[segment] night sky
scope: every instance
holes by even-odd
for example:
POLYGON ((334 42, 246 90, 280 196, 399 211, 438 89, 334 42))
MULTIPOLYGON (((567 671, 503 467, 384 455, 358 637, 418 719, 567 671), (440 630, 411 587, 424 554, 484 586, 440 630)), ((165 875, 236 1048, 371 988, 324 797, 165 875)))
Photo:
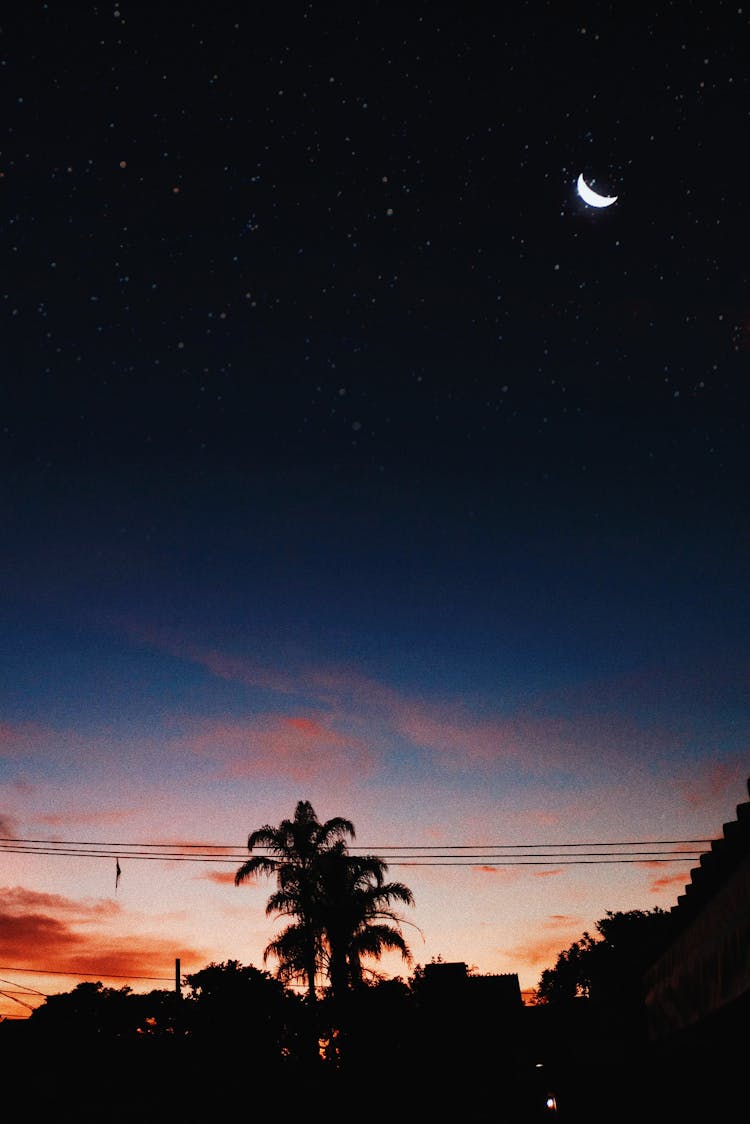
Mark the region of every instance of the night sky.
MULTIPOLYGON (((311 799, 319 815, 352 818, 363 846, 616 842, 714 837, 747 794, 747 441, 750 320, 746 144, 750 123, 749 12, 734 4, 659 3, 639 18, 628 5, 248 4, 24 4, 4 13, 0 30, 1 478, 0 625, 0 833, 6 840, 219 843, 241 850, 249 830, 291 815, 298 799, 311 799), (614 205, 592 209, 575 191, 579 173, 614 205)), ((159 973, 181 954, 187 971, 228 957, 258 964, 274 929, 262 911, 270 886, 233 888, 233 869, 127 861, 115 896, 110 858, 28 857, 15 847, 0 856, 0 957, 4 968, 159 973)), ((690 875, 686 863, 509 869, 486 862, 461 870, 391 870, 415 890, 415 961, 441 955, 489 971, 519 971, 524 988, 607 909, 671 907, 690 875)))

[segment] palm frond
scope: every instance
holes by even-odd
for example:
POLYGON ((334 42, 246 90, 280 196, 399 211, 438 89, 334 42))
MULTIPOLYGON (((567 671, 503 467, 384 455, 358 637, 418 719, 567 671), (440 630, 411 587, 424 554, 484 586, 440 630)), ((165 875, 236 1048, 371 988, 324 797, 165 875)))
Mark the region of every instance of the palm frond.
POLYGON ((276 860, 263 856, 253 856, 244 862, 237 871, 234 879, 235 885, 239 885, 250 877, 255 874, 274 875, 277 870, 277 864, 276 860))
POLYGON ((378 958, 384 951, 397 951, 401 953, 403 959, 410 963, 412 959, 412 953, 402 934, 394 927, 384 924, 369 925, 356 935, 353 942, 359 955, 369 955, 378 958))

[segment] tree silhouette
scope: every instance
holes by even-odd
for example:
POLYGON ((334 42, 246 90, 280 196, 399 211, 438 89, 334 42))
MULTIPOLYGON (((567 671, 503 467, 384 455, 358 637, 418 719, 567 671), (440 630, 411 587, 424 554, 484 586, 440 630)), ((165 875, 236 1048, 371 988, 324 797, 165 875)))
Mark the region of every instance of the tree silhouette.
POLYGON ((103 1042, 174 1037, 178 1025, 179 997, 171 990, 155 989, 146 994, 135 994, 129 986, 118 988, 106 987, 100 981, 92 982, 80 982, 70 991, 47 996, 44 1003, 35 1009, 29 1020, 35 1034, 41 1038, 53 1036, 61 1040, 81 1038, 103 1042))
POLYGON ((183 1021, 192 1037, 203 1050, 221 1051, 225 1056, 239 1052, 251 1056, 255 1067, 277 1063, 290 1049, 294 1039, 296 1006, 301 1003, 299 997, 286 990, 281 982, 251 965, 243 965, 234 959, 221 963, 212 963, 184 978, 189 991, 184 1001, 183 1021))
POLYGON ((412 891, 401 882, 386 882, 387 863, 375 856, 350 856, 343 844, 338 844, 321 856, 319 867, 319 916, 325 954, 328 959, 328 974, 334 996, 341 998, 345 992, 363 983, 363 956, 379 959, 385 951, 399 951, 406 962, 411 963, 411 952, 400 930, 402 920, 392 907, 395 902, 413 905, 412 891))
POLYGON ((567 949, 559 953, 555 966, 542 972, 536 996, 540 1003, 554 1005, 567 1004, 576 999, 587 999, 593 1007, 606 1012, 611 1025, 621 1025, 624 1029, 638 1027, 643 1017, 643 975, 665 943, 671 930, 672 920, 671 913, 657 907, 650 911, 607 912, 596 924, 598 939, 587 932, 567 949))
POLYGON ((356 837, 352 821, 337 817, 320 824, 310 802, 298 802, 293 820, 285 820, 277 827, 266 825, 248 836, 248 850, 264 847, 271 854, 255 855, 245 862, 235 875, 236 885, 258 872, 276 877, 277 888, 267 901, 266 914, 290 918, 290 923, 268 944, 263 959, 274 957, 278 962, 277 976, 284 984, 301 978, 306 981, 310 1001, 315 1001, 317 981, 327 977, 334 995, 340 997, 363 982, 363 958, 380 958, 385 951, 397 951, 409 963, 411 952, 400 930, 402 920, 392 907, 397 903, 414 904, 411 890, 401 882, 386 882, 387 864, 375 855, 350 856, 346 839, 356 837))
POLYGON ((240 884, 257 873, 277 878, 277 888, 267 902, 266 914, 294 919, 264 950, 264 961, 273 956, 278 962, 277 976, 285 984, 301 979, 305 981, 310 1004, 314 1005, 316 998, 316 985, 323 959, 323 940, 319 912, 319 858, 346 837, 355 838, 355 829, 350 821, 338 816, 320 824, 310 801, 298 801, 293 820, 285 819, 277 827, 265 825, 248 835, 247 847, 250 852, 262 848, 270 853, 253 855, 235 873, 235 885, 240 884))
POLYGON ((118 1037, 134 1036, 143 1016, 130 987, 126 986, 118 989, 104 986, 101 981, 78 983, 72 991, 50 995, 29 1017, 36 1033, 57 1034, 62 1039, 110 1039, 118 1037))

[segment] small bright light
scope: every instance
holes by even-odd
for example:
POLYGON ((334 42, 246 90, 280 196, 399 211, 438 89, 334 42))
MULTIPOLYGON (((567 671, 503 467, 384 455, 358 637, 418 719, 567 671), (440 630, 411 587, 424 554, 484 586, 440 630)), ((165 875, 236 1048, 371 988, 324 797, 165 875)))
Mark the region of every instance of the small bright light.
POLYGON ((551 1096, 546 1099, 546 1107, 551 1110, 556 1110, 557 1106, 555 1097, 551 1096))

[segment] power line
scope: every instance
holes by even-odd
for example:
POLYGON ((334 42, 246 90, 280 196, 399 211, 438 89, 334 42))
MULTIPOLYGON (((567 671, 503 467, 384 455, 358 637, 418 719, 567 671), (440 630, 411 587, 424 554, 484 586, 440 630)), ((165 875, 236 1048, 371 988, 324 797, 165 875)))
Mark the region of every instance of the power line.
MULTIPOLYGON (((348 850, 367 852, 390 850, 412 850, 429 851, 447 848, 453 850, 476 849, 535 849, 541 847, 553 847, 557 850, 586 846, 610 846, 615 847, 712 843, 713 838, 634 840, 624 841, 594 841, 555 843, 551 842, 486 844, 482 843, 466 844, 441 843, 432 845, 394 844, 375 846, 350 845, 348 850)), ((50 846, 103 847, 129 847, 147 849, 155 848, 189 850, 193 849, 233 851, 238 849, 236 844, 188 843, 144 843, 31 839, 20 837, 0 837, 0 843, 19 843, 42 844, 50 846)), ((262 852, 268 848, 259 847, 257 851, 262 852)))
MULTIPOLYGON (((390 858, 387 865, 412 868, 430 866, 474 867, 478 864, 507 867, 519 865, 556 866, 629 863, 677 863, 700 856, 702 851, 685 851, 667 855, 657 852, 637 852, 624 855, 612 855, 606 858, 572 858, 557 856, 546 858, 526 858, 522 855, 515 856, 477 855, 470 858, 466 857, 444 861, 440 856, 410 856, 390 858)), ((114 857, 134 859, 141 861, 220 863, 241 862, 245 859, 190 856, 129 854, 121 852, 78 852, 0 847, 0 851, 11 853, 32 854, 41 856, 103 858, 110 859, 114 857)))
POLYGON ((114 979, 141 980, 166 982, 174 982, 174 976, 163 977, 147 976, 135 974, 111 973, 101 972, 95 973, 75 970, 71 971, 47 969, 13 967, 0 965, 0 970, 15 972, 24 972, 36 975, 57 975, 78 978, 84 977, 96 979, 114 979))
POLYGON ((5 991, 0 991, 0 996, 2 996, 25 1007, 32 1012, 36 1009, 33 1006, 23 1000, 16 998, 12 993, 5 991))
MULTIPOLYGON (((644 862, 682 862, 699 856, 702 852, 689 845, 712 843, 711 839, 667 839, 567 843, 480 844, 386 845, 378 847, 350 846, 350 854, 385 852, 388 865, 409 866, 473 866, 480 864, 499 866, 528 865, 590 865, 595 862, 617 863, 644 862), (585 847, 608 848, 600 851, 584 851, 585 847), (665 850, 666 846, 680 849, 665 850)), ((217 863, 242 863, 248 860, 249 851, 238 851, 226 844, 153 843, 98 842, 94 841, 27 839, 19 837, 0 837, 0 852, 41 855, 155 861, 217 863)), ((266 847, 258 847, 253 856, 277 859, 274 852, 266 847)))
MULTIPOLYGON (((0 979, 0 983, 4 983, 15 987, 19 987, 23 989, 23 992, 30 992, 41 996, 47 998, 46 994, 35 989, 22 984, 19 984, 15 981, 4 979, 0 979)), ((7 994, 13 994, 12 992, 7 994)))
MULTIPOLYGON (((7 966, 0 966, 0 970, 9 971, 16 973, 28 973, 37 976, 60 976, 76 979, 89 978, 98 980, 105 979, 122 979, 131 981, 138 980, 157 982, 172 982, 174 977, 159 977, 117 973, 96 973, 47 969, 35 969, 7 966)), ((46 1001, 50 996, 46 993, 40 991, 12 980, 0 978, 0 982, 15 988, 21 988, 21 991, 0 989, 0 996, 8 999, 25 1007, 32 1012, 38 1009, 18 996, 26 996, 27 992, 38 996, 46 1001)), ((14 1018, 19 1016, 4 1015, 0 1018, 14 1018)))
MULTIPOLYGON (((389 844, 376 847, 350 846, 349 852, 369 854, 387 851, 388 864, 410 867, 427 866, 560 866, 628 863, 679 863, 703 854, 693 847, 697 844, 712 844, 711 838, 649 840, 475 844, 389 844), (581 848, 608 848, 604 850, 585 851, 581 848), (690 848, 689 849, 653 850, 657 848, 690 848)), ((0 852, 59 857, 118 858, 150 861, 243 863, 251 856, 276 857, 270 849, 260 847, 251 852, 225 844, 199 843, 140 843, 36 839, 17 837, 0 837, 0 852)), ((76 978, 141 980, 156 982, 171 982, 173 977, 146 976, 135 974, 20 968, 0 966, 0 970, 76 978)), ((2 995, 16 1002, 22 1002, 10 993, 1 991, 2 995)))

